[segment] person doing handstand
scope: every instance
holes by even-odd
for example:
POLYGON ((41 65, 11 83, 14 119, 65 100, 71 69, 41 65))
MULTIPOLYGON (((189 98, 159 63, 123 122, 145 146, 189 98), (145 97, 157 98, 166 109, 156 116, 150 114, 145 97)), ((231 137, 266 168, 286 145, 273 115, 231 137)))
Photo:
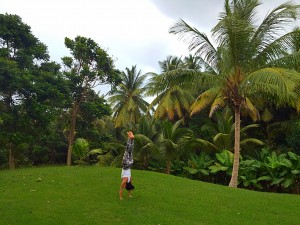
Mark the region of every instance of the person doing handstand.
POLYGON ((128 132, 127 133, 128 137, 127 144, 123 157, 122 164, 122 171, 121 176, 122 180, 120 188, 119 193, 120 200, 123 200, 123 190, 125 187, 128 191, 128 196, 131 197, 132 197, 131 193, 134 188, 132 184, 131 169, 132 164, 133 166, 133 152, 134 140, 134 136, 132 132, 130 131, 128 132))

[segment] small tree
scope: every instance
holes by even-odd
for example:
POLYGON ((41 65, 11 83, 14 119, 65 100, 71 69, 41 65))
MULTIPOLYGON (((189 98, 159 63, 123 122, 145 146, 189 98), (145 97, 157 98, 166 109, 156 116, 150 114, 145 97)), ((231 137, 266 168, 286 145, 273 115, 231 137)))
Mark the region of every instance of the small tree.
POLYGON ((80 159, 77 161, 81 164, 84 160, 84 156, 85 158, 89 150, 89 144, 86 140, 82 138, 77 138, 73 146, 73 155, 76 157, 74 158, 80 159))
POLYGON ((170 175, 170 171, 171 165, 173 160, 178 159, 183 152, 183 148, 182 147, 184 142, 186 138, 190 137, 193 135, 192 131, 186 128, 183 128, 179 127, 182 121, 178 121, 174 124, 168 121, 164 121, 161 123, 161 127, 162 133, 161 133, 158 141, 159 149, 160 150, 162 155, 166 162, 166 173, 170 175))

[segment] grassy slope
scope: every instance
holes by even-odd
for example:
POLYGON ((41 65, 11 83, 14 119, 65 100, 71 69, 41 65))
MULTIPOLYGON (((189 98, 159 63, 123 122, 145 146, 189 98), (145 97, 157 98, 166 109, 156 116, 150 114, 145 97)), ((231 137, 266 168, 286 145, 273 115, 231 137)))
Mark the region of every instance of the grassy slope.
POLYGON ((129 199, 126 195, 123 201, 118 200, 118 193, 120 182, 120 169, 97 167, 47 167, 43 168, 20 169, 13 171, 0 171, 0 224, 11 225, 119 225, 127 224, 132 225, 177 225, 200 225, 204 224, 241 225, 253 224, 266 225, 270 224, 291 225, 300 224, 300 215, 299 211, 300 201, 300 196, 292 195, 265 193, 255 192, 199 182, 163 174, 133 170, 133 181, 135 186, 134 197, 129 199))

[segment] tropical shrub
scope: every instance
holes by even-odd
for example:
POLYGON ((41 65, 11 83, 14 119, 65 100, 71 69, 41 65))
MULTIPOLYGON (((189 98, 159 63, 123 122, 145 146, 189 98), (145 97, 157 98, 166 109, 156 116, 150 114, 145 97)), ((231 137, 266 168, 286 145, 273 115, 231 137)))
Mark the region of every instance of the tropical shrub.
POLYGON ((216 153, 216 157, 217 161, 215 161, 214 165, 210 166, 209 169, 210 169, 212 174, 215 174, 214 182, 217 183, 223 184, 224 185, 229 183, 230 176, 232 172, 232 170, 234 155, 233 153, 227 150, 224 150, 220 153, 216 153))
POLYGON ((187 164, 188 165, 184 167, 184 169, 188 174, 190 178, 200 180, 208 181, 208 178, 211 172, 209 167, 214 163, 214 161, 210 156, 209 154, 205 152, 201 152, 199 155, 195 154, 191 154, 187 164))
POLYGON ((86 157, 89 150, 89 145, 88 141, 82 138, 77 138, 73 146, 72 153, 74 157, 75 161, 73 161, 77 164, 85 164, 85 162, 84 158, 86 157))

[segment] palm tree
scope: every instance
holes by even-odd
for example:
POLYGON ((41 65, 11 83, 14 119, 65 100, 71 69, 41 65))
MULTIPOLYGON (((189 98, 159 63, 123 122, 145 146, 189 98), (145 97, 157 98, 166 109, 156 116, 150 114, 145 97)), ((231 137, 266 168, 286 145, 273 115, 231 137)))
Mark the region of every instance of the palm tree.
POLYGON ((159 62, 162 72, 162 74, 150 73, 151 77, 149 82, 147 85, 147 96, 156 96, 148 108, 151 108, 157 105, 154 116, 154 118, 168 119, 172 121, 177 120, 183 118, 190 113, 190 107, 194 99, 194 98, 190 91, 181 84, 173 81, 173 76, 168 75, 168 72, 179 69, 184 67, 183 61, 179 58, 175 56, 170 56, 165 60, 159 62))
MULTIPOLYGON (((195 139, 191 140, 191 144, 195 144, 198 143, 203 146, 208 150, 215 151, 219 151, 226 150, 233 151, 234 143, 234 130, 235 128, 232 114, 229 108, 226 108, 224 111, 215 113, 215 122, 207 123, 203 126, 201 130, 205 132, 205 131, 209 133, 212 137, 212 141, 201 139, 195 139)), ((259 127, 259 124, 251 124, 245 126, 240 129, 241 138, 240 145, 243 146, 249 146, 250 144, 259 145, 264 145, 264 143, 258 139, 254 138, 247 137, 247 131, 250 129, 259 127)))
POLYGON ((268 13, 259 26, 256 25, 256 10, 260 3, 258 0, 225 0, 224 8, 224 12, 220 14, 220 19, 218 23, 212 30, 213 37, 216 41, 217 48, 216 49, 207 36, 196 29, 188 25, 185 21, 181 20, 175 24, 170 29, 170 33, 177 35, 189 43, 189 49, 194 52, 206 62, 207 72, 187 71, 184 76, 177 76, 178 82, 191 81, 195 79, 208 89, 199 95, 197 99, 193 104, 191 114, 194 114, 206 107, 210 106, 210 116, 218 109, 227 105, 233 109, 235 116, 235 127, 234 162, 231 179, 229 187, 237 187, 237 183, 240 153, 240 119, 242 111, 247 111, 254 121, 259 119, 259 111, 255 106, 257 102, 263 102, 267 101, 272 102, 278 107, 286 105, 300 109, 299 104, 299 94, 300 74, 291 69, 299 66, 300 60, 300 52, 291 52, 293 35, 299 34, 298 30, 292 31, 287 33, 283 33, 285 25, 294 21, 298 16, 299 5, 294 5, 290 2, 284 3, 274 9, 268 13))
POLYGON ((183 67, 188 69, 192 69, 201 70, 202 66, 201 67, 202 61, 203 60, 199 57, 195 55, 190 54, 184 58, 183 63, 183 67))
POLYGON ((177 69, 183 67, 183 62, 180 57, 174 56, 167 56, 166 60, 160 61, 159 60, 159 65, 161 69, 161 70, 163 73, 169 71, 177 69))
POLYGON ((121 78, 122 82, 117 88, 116 90, 112 91, 111 96, 108 100, 114 105, 113 110, 114 111, 113 116, 115 119, 115 127, 119 127, 123 126, 127 124, 127 125, 131 126, 136 123, 142 114, 142 113, 146 113, 149 105, 150 104, 143 99, 145 90, 143 86, 143 82, 145 81, 147 75, 141 75, 141 71, 137 71, 136 65, 131 68, 132 69, 126 68, 126 72, 121 72, 121 78))
POLYGON ((156 128, 157 121, 153 118, 151 118, 148 116, 145 116, 141 117, 138 123, 135 127, 135 156, 137 160, 136 161, 140 162, 142 166, 143 169, 148 169, 150 159, 156 158, 156 156, 159 157, 159 153, 157 145, 155 144, 158 138, 158 134, 159 134, 156 128))
POLYGON ((168 121, 162 121, 161 125, 162 133, 161 133, 158 141, 159 149, 161 152, 166 162, 166 173, 170 175, 170 171, 171 165, 173 160, 178 159, 181 154, 183 154, 183 150, 184 142, 193 135, 192 131, 186 128, 179 127, 182 122, 181 119, 174 124, 172 122, 168 121))

